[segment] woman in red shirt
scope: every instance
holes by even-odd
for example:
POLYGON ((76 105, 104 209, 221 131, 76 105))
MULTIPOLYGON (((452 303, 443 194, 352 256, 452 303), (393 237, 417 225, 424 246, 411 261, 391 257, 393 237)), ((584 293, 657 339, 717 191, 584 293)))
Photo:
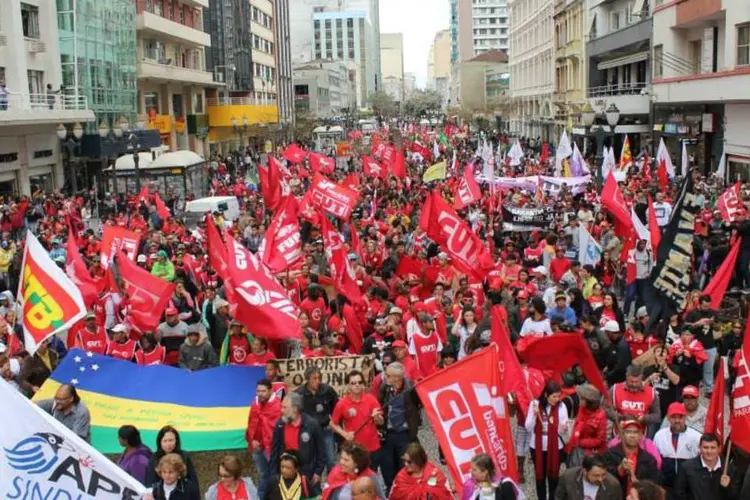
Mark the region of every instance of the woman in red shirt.
POLYGON ((264 338, 255 337, 252 342, 251 347, 252 351, 245 360, 244 364, 252 366, 264 366, 268 360, 276 359, 275 355, 267 347, 267 342, 264 338))
POLYGON ((222 459, 218 466, 218 471, 219 481, 210 486, 205 497, 208 500, 250 500, 259 497, 255 486, 250 478, 241 476, 242 470, 242 464, 238 457, 231 455, 226 455, 222 459))

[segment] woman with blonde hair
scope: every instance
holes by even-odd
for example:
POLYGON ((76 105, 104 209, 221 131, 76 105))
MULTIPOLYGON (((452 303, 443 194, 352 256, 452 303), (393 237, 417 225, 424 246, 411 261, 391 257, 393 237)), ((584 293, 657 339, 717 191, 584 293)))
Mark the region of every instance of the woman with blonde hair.
POLYGON ((200 493, 197 484, 186 477, 187 473, 187 467, 181 456, 176 453, 167 453, 160 459, 156 470, 160 478, 153 486, 151 493, 144 496, 145 500, 200 500, 200 493))

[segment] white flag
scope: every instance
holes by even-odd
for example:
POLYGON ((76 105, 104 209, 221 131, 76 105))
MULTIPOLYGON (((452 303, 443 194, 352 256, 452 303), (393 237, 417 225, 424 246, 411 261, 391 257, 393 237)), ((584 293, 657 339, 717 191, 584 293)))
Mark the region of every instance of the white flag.
POLYGON ((570 141, 565 130, 563 130, 560 139, 558 146, 556 150, 556 158, 561 160, 570 156, 573 152, 570 141))
POLYGON ((521 160, 524 155, 520 142, 517 140, 515 141, 508 154, 511 159, 510 166, 517 166, 521 164, 521 160))
POLYGON ((579 226, 579 261, 581 265, 596 265, 600 260, 602 253, 602 248, 591 235, 584 225, 579 226))
POLYGON ((0 380, 0 400, 4 403, 0 416, 0 498, 29 499, 33 498, 64 499, 133 500, 140 498, 148 491, 135 479, 61 423, 26 398, 4 380, 0 380))
POLYGON ((722 152, 722 154, 717 170, 717 175, 720 179, 724 180, 724 179, 726 175, 726 156, 725 152, 722 152))
POLYGON ((675 176, 675 171, 669 152, 666 147, 663 137, 662 136, 657 152, 657 156, 656 160, 657 168, 660 163, 663 159, 668 175, 670 178, 675 176))
POLYGON ((686 142, 682 141, 681 167, 682 171, 682 177, 687 177, 689 170, 689 158, 687 152, 686 146, 686 142))
POLYGON ((635 212, 633 208, 631 208, 631 217, 633 224, 635 230, 639 240, 645 240, 650 246, 650 231, 646 226, 641 220, 635 212))
POLYGON ((439 147, 437 142, 434 142, 433 145, 433 161, 436 161, 439 156, 440 156, 440 152, 439 147))

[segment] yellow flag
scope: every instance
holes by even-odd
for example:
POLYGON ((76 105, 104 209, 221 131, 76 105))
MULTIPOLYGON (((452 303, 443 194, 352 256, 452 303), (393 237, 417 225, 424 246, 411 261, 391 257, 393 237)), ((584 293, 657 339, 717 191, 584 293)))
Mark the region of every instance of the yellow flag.
POLYGON ((447 162, 443 161, 433 165, 426 170, 423 175, 423 182, 429 182, 437 180, 445 179, 447 174, 446 163, 447 162))

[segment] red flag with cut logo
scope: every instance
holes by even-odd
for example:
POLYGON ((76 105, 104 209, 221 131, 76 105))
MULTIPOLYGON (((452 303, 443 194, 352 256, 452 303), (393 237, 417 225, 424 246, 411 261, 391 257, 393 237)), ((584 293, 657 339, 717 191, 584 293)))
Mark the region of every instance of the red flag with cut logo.
POLYGON ((437 191, 433 191, 427 197, 420 220, 420 226, 426 233, 428 237, 434 241, 449 254, 455 267, 460 271, 470 275, 481 281, 494 266, 493 260, 482 241, 463 219, 458 216, 437 191))
POLYGON ((294 265, 303 257, 302 252, 300 229, 298 218, 298 205, 294 196, 286 196, 278 208, 277 213, 268 227, 264 238, 258 251, 262 261, 272 272, 279 273, 294 265))
POLYGON ((328 258, 331 279, 337 291, 353 303, 360 303, 363 299, 356 277, 356 274, 349 261, 348 256, 343 237, 333 226, 326 216, 321 214, 320 218, 321 224, 321 232, 324 243, 325 251, 328 258))
POLYGON ((322 154, 311 152, 309 158, 310 165, 314 173, 319 173, 329 174, 334 172, 335 166, 335 160, 329 157, 322 154))
POLYGON ((481 191, 478 184, 475 179, 472 165, 467 165, 464 170, 464 174, 457 185, 455 194, 453 207, 458 210, 459 210, 481 199, 481 191))
POLYGON ((226 247, 214 222, 212 217, 207 217, 206 232, 208 262, 222 280, 225 292, 226 300, 232 304, 236 304, 236 300, 234 294, 234 290, 228 268, 228 260, 226 247))
POLYGON ((103 280, 96 281, 90 274, 81 256, 73 231, 69 227, 69 233, 66 245, 66 274, 81 292, 85 304, 88 309, 94 308, 93 307, 103 289, 102 285, 107 283, 103 280))
POLYGON ((734 273, 736 263, 739 253, 742 236, 735 241, 726 257, 702 293, 711 297, 711 306, 713 310, 718 310, 734 273))
POLYGON ((717 208, 720 212, 723 220, 727 222, 735 222, 739 214, 745 211, 740 198, 740 182, 737 182, 718 197, 717 202, 717 208))
POLYGON ((312 203, 327 213, 343 220, 348 220, 354 207, 356 206, 359 193, 351 189, 334 183, 328 179, 321 175, 316 175, 310 189, 312 203))
POLYGON ((721 447, 723 446, 725 437, 724 420, 724 415, 726 392, 725 365, 725 357, 719 357, 719 367, 714 384, 712 394, 706 415, 706 419, 704 429, 704 434, 713 434, 717 436, 721 447))
POLYGON ((20 321, 23 326, 25 350, 33 355, 41 343, 58 332, 69 328, 86 314, 86 307, 81 292, 60 267, 58 267, 31 231, 27 231, 17 297, 21 304, 22 314, 20 321))
POLYGON ((747 453, 750 453, 750 311, 746 323, 742 349, 739 356, 739 362, 734 387, 731 396, 729 425, 731 429, 731 439, 733 443, 747 453))
POLYGON ((416 385, 416 390, 442 450, 451 476, 460 496, 462 486, 470 476, 472 458, 481 453, 488 453, 492 459, 500 476, 509 477, 517 481, 518 477, 509 413, 505 397, 501 390, 500 372, 492 367, 497 367, 499 362, 497 347, 493 345, 427 377, 416 385))
POLYGON ((650 195, 648 195, 648 226, 650 235, 650 239, 653 255, 657 255, 659 246, 661 241, 661 230, 658 223, 652 199, 650 195))
POLYGON ((310 190, 308 190, 299 202, 299 211, 298 213, 299 217, 308 221, 314 226, 320 226, 320 213, 316 206, 312 203, 312 194, 310 190))
POLYGON ((122 251, 133 261, 136 259, 141 238, 140 234, 121 227, 113 226, 105 226, 103 230, 100 255, 101 264, 104 269, 108 269, 110 259, 112 255, 119 255, 122 251))
POLYGON ((394 158, 392 164, 392 172, 394 176, 400 179, 403 179, 407 177, 406 162, 404 153, 402 149, 398 149, 398 150, 394 152, 394 158))
POLYGON ((174 293, 175 285, 152 274, 139 266, 122 253, 114 254, 113 260, 108 271, 110 289, 120 293, 128 305, 127 320, 133 328, 140 332, 155 331, 160 323, 162 315, 174 293))
POLYGON ((657 175, 661 189, 664 191, 669 183, 669 176, 667 168, 665 159, 659 159, 657 170, 657 175))
POLYGON ((627 237, 630 233, 633 227, 630 210, 628 209, 613 172, 610 172, 602 191, 601 198, 602 205, 610 212, 615 220, 615 231, 618 237, 627 237))
POLYGON ((424 158, 425 162, 430 163, 432 160, 432 153, 430 149, 417 142, 411 143, 410 151, 418 154, 424 158))
POLYGON ((377 161, 369 156, 364 155, 362 156, 363 166, 363 171, 366 176, 371 178, 376 177, 383 179, 387 177, 387 169, 377 161))
POLYGON ((292 163, 302 163, 307 155, 307 152, 301 148, 295 143, 291 143, 283 152, 283 157, 288 161, 292 163))
POLYGON ((289 299, 287 292, 258 258, 227 234, 226 239, 228 272, 234 287, 236 306, 235 318, 246 327, 251 334, 267 339, 278 340, 301 338, 301 328, 298 317, 299 312, 296 307, 289 299))
POLYGON ((157 215, 163 220, 165 220, 171 216, 170 210, 169 210, 164 202, 157 191, 154 195, 154 202, 156 209, 157 215))
POLYGON ((358 354, 361 353, 363 344, 363 334, 362 329, 353 307, 349 304, 345 304, 342 309, 342 314, 346 324, 346 328, 345 333, 348 341, 351 348, 351 352, 358 354))
POLYGON ((525 381, 523 370, 510 340, 510 333, 497 308, 493 307, 491 314, 491 342, 497 345, 499 350, 500 387, 501 393, 506 394, 511 392, 528 391, 525 385, 525 381))

